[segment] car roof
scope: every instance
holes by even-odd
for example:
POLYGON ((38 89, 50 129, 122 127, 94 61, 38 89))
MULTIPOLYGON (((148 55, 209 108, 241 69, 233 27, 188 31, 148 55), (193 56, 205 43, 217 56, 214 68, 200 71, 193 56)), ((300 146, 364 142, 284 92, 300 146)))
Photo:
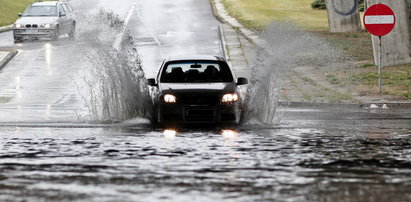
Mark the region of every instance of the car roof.
POLYGON ((182 55, 178 56, 171 56, 166 59, 168 61, 174 61, 191 60, 203 60, 220 61, 225 61, 225 59, 219 56, 207 55, 182 55))
POLYGON ((36 2, 31 5, 33 6, 55 6, 60 2, 58 1, 46 1, 44 2, 36 2))

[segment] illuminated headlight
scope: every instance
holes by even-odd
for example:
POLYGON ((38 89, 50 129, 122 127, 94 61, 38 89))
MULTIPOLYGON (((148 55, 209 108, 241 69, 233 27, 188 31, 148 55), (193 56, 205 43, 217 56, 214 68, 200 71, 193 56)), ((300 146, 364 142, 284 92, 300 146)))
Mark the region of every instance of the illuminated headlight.
POLYGON ((166 94, 164 97, 164 101, 167 103, 176 103, 176 97, 175 96, 170 94, 166 94))
POLYGON ((231 94, 227 94, 223 95, 222 102, 224 103, 235 102, 239 100, 237 99, 239 99, 237 94, 235 93, 229 93, 231 94))
POLYGON ((42 24, 41 27, 48 29, 51 27, 51 24, 42 24))
POLYGON ((15 24, 14 27, 20 29, 18 28, 23 28, 25 26, 22 24, 15 24))

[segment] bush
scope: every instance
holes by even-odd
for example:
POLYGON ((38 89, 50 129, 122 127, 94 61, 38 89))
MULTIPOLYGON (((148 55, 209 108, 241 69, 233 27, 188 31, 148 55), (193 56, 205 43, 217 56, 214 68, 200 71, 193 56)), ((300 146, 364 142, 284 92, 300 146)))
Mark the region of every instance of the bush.
POLYGON ((358 7, 360 12, 366 11, 365 10, 365 4, 364 0, 359 0, 359 6, 358 7))
POLYGON ((315 9, 326 9, 326 7, 325 0, 315 0, 311 5, 312 8, 315 9))
MULTIPOLYGON (((314 0, 316 1, 312 2, 311 7, 314 9, 326 9, 326 5, 325 0, 314 0)), ((365 5, 364 0, 358 0, 359 5, 358 6, 360 12, 361 10, 361 12, 365 10, 365 5)))

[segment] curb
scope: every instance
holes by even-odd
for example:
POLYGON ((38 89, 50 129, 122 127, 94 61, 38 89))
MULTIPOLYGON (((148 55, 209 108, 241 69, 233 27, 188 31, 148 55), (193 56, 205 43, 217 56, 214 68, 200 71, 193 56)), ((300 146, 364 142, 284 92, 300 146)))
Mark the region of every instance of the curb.
POLYGON ((226 23, 233 27, 238 33, 242 35, 249 41, 255 44, 259 44, 262 43, 258 33, 254 30, 253 30, 246 28, 233 17, 229 15, 221 1, 222 0, 212 0, 211 2, 214 14, 219 21, 223 23, 226 23), (220 13, 225 13, 225 17, 223 14, 220 13), (232 18, 233 19, 228 19, 228 18, 232 18), (250 36, 253 35, 255 36, 250 36))
POLYGON ((17 50, 14 50, 10 51, 8 55, 1 61, 0 62, 0 70, 4 68, 17 54, 18 52, 17 50))
POLYGON ((224 29, 221 24, 218 27, 219 33, 221 44, 221 51, 224 58, 228 61, 231 61, 230 56, 227 49, 225 36, 224 29))
POLYGON ((211 0, 209 1, 213 12, 213 14, 216 18, 216 19, 222 23, 230 24, 227 21, 219 15, 216 7, 216 3, 215 0, 211 0))
POLYGON ((9 26, 0 27, 0 33, 11 31, 13 27, 13 25, 7 25, 9 26))

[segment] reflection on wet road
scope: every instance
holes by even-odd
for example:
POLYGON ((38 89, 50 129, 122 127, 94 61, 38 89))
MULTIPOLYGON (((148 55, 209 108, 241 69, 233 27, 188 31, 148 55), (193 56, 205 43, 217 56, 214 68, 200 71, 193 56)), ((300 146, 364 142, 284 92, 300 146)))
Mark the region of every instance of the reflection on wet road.
POLYGON ((80 128, 68 130, 63 128, 3 128, 0 137, 0 200, 12 200, 17 196, 23 200, 70 200, 103 201, 148 201, 155 200, 178 201, 258 201, 406 201, 411 200, 411 138, 411 129, 371 129, 363 128, 358 130, 321 128, 291 129, 280 128, 268 130, 241 130, 237 131, 223 130, 201 131, 152 131, 148 129, 128 128, 118 129, 80 128))
POLYGON ((17 122, 26 121, 47 122, 67 120, 76 120, 76 110, 81 111, 81 101, 75 82, 79 66, 73 65, 75 46, 73 42, 67 39, 62 39, 61 41, 55 42, 31 42, 24 44, 19 44, 19 54, 0 72, 0 97, 7 98, 9 102, 1 103, 0 108, 1 112, 0 117, 0 122, 17 122))

